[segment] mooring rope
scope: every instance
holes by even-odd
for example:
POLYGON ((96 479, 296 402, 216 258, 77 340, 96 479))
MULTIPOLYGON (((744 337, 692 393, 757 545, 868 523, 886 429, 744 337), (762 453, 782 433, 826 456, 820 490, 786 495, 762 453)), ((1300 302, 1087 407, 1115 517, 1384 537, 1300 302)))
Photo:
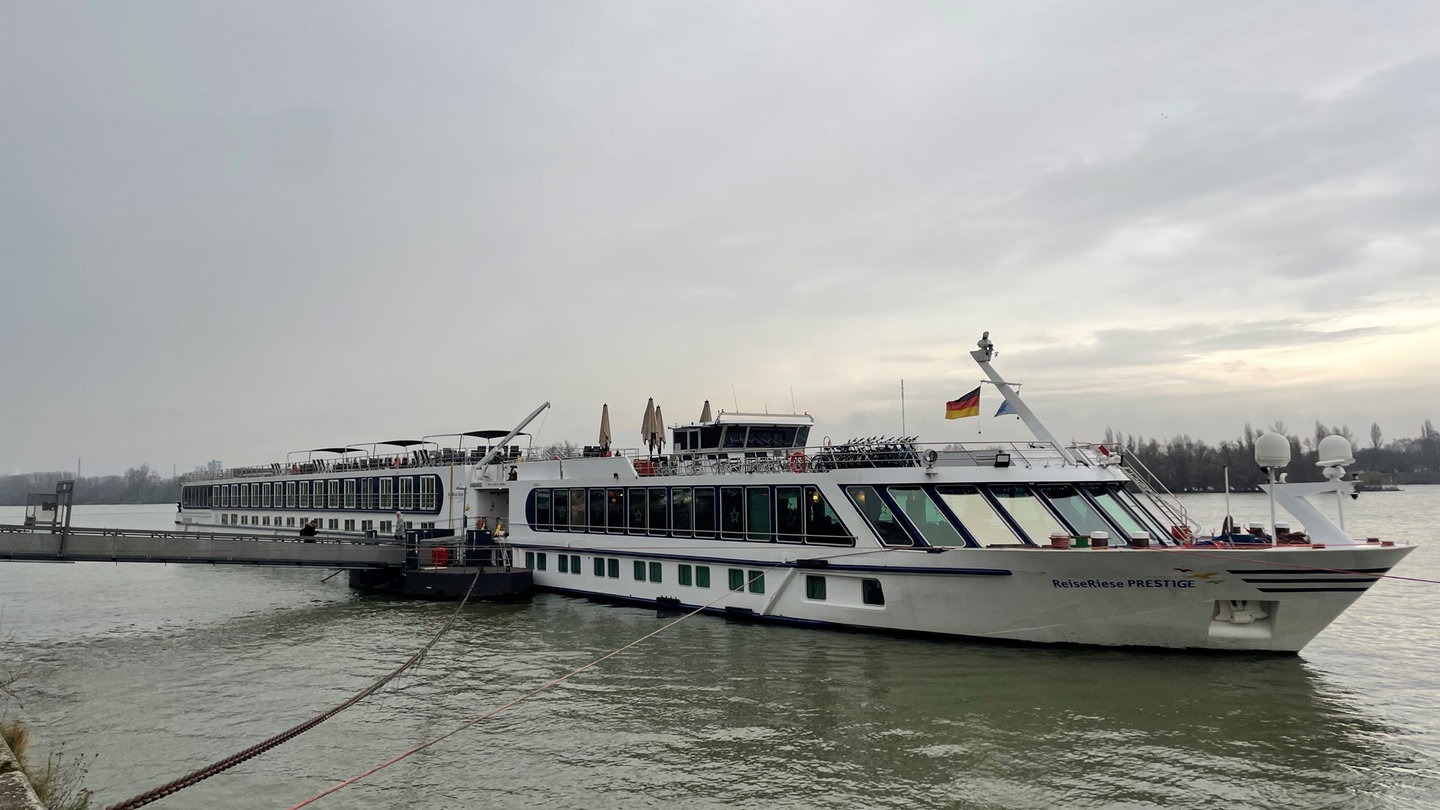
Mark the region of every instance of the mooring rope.
POLYGON ((105 810, 129 810, 143 806, 194 785, 274 748, 329 719, 373 694, 399 675, 419 662, 425 655, 451 627, 465 606, 479 580, 481 569, 477 569, 476 574, 460 603, 445 623, 429 641, 400 666, 363 689, 339 705, 296 726, 246 749, 190 773, 171 782, 140 794, 122 802, 108 806, 105 810))
MULTIPOLYGON (((500 706, 467 721, 448 732, 419 744, 392 758, 339 783, 292 806, 289 810, 299 810, 372 775, 480 723, 523 703, 616 656, 723 602, 733 593, 728 591, 706 604, 702 605, 650 632, 530 691, 500 706)), ((786 563, 779 563, 760 569, 766 573, 786 567, 786 563)), ((849 552, 832 556, 849 556, 849 552)))

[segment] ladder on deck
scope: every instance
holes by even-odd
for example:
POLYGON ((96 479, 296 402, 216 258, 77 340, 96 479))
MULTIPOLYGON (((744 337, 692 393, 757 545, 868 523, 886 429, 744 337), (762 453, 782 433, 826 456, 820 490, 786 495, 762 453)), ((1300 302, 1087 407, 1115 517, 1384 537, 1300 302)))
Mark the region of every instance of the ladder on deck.
POLYGON ((1200 530, 1199 524, 1191 521, 1185 507, 1133 453, 1122 453, 1120 465, 1127 476, 1175 529, 1183 528, 1193 536, 1200 530))

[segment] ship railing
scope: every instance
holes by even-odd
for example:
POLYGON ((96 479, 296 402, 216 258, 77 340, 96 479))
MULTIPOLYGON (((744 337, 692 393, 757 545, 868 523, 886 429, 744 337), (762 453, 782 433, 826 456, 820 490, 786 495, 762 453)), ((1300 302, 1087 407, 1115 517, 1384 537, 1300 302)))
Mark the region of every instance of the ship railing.
POLYGON ((894 439, 864 439, 799 448, 771 448, 728 451, 699 451, 655 455, 647 453, 646 449, 613 451, 612 455, 629 458, 640 477, 711 474, 820 473, 838 470, 937 467, 960 467, 1051 466, 1065 462, 1064 456, 1051 444, 1039 442, 919 443, 906 437, 894 439))
MULTIPOLYGON (((416 450, 402 453, 370 453, 330 459, 317 459, 222 469, 214 471, 198 470, 181 476, 182 484, 227 479, 272 477, 290 475, 306 476, 323 473, 396 469, 430 466, 464 465, 478 463, 488 452, 487 448, 457 448, 442 447, 416 450)), ((508 452, 496 457, 495 462, 514 460, 521 455, 519 448, 513 448, 508 452)))
POLYGON ((1121 451, 1119 455, 1119 465, 1133 483, 1136 488, 1165 519, 1175 532, 1197 534, 1201 528, 1198 523, 1191 521, 1185 506, 1135 454, 1121 451))

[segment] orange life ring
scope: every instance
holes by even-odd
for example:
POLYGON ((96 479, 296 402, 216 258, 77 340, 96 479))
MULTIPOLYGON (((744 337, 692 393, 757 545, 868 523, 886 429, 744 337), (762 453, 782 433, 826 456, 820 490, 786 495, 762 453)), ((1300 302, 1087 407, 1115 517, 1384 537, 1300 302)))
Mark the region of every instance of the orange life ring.
POLYGON ((791 472, 798 473, 804 473, 808 465, 808 460, 804 453, 800 451, 790 453, 788 466, 791 472))

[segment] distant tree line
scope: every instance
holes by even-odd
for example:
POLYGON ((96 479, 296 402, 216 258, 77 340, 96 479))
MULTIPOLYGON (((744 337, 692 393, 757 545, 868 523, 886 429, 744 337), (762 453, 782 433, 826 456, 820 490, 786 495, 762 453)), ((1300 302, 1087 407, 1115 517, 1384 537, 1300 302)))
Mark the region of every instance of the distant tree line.
POLYGON ((74 504, 164 503, 179 501, 180 485, 178 478, 162 478, 143 463, 139 468, 131 468, 121 475, 76 478, 70 472, 42 472, 0 476, 0 505, 24 505, 30 493, 54 493, 58 481, 75 479, 74 504))
POLYGON ((1328 427, 1317 421, 1312 435, 1301 438, 1289 433, 1280 420, 1258 433, 1247 423, 1240 437, 1213 447, 1184 435, 1163 441, 1118 433, 1107 427, 1104 444, 1110 448, 1119 448, 1142 463, 1172 491, 1220 491, 1223 487, 1225 467, 1229 468, 1230 488, 1239 491, 1253 490, 1268 478, 1254 462, 1254 440, 1268 431, 1285 436, 1291 445, 1292 462, 1285 469, 1289 482, 1323 481, 1322 469, 1317 466, 1319 440, 1334 433, 1345 437, 1353 446, 1356 463, 1346 468, 1357 479, 1368 484, 1411 483, 1440 483, 1440 435, 1429 420, 1425 421, 1417 438, 1399 439, 1386 444, 1378 424, 1371 424, 1368 443, 1357 441, 1348 426, 1328 427))

